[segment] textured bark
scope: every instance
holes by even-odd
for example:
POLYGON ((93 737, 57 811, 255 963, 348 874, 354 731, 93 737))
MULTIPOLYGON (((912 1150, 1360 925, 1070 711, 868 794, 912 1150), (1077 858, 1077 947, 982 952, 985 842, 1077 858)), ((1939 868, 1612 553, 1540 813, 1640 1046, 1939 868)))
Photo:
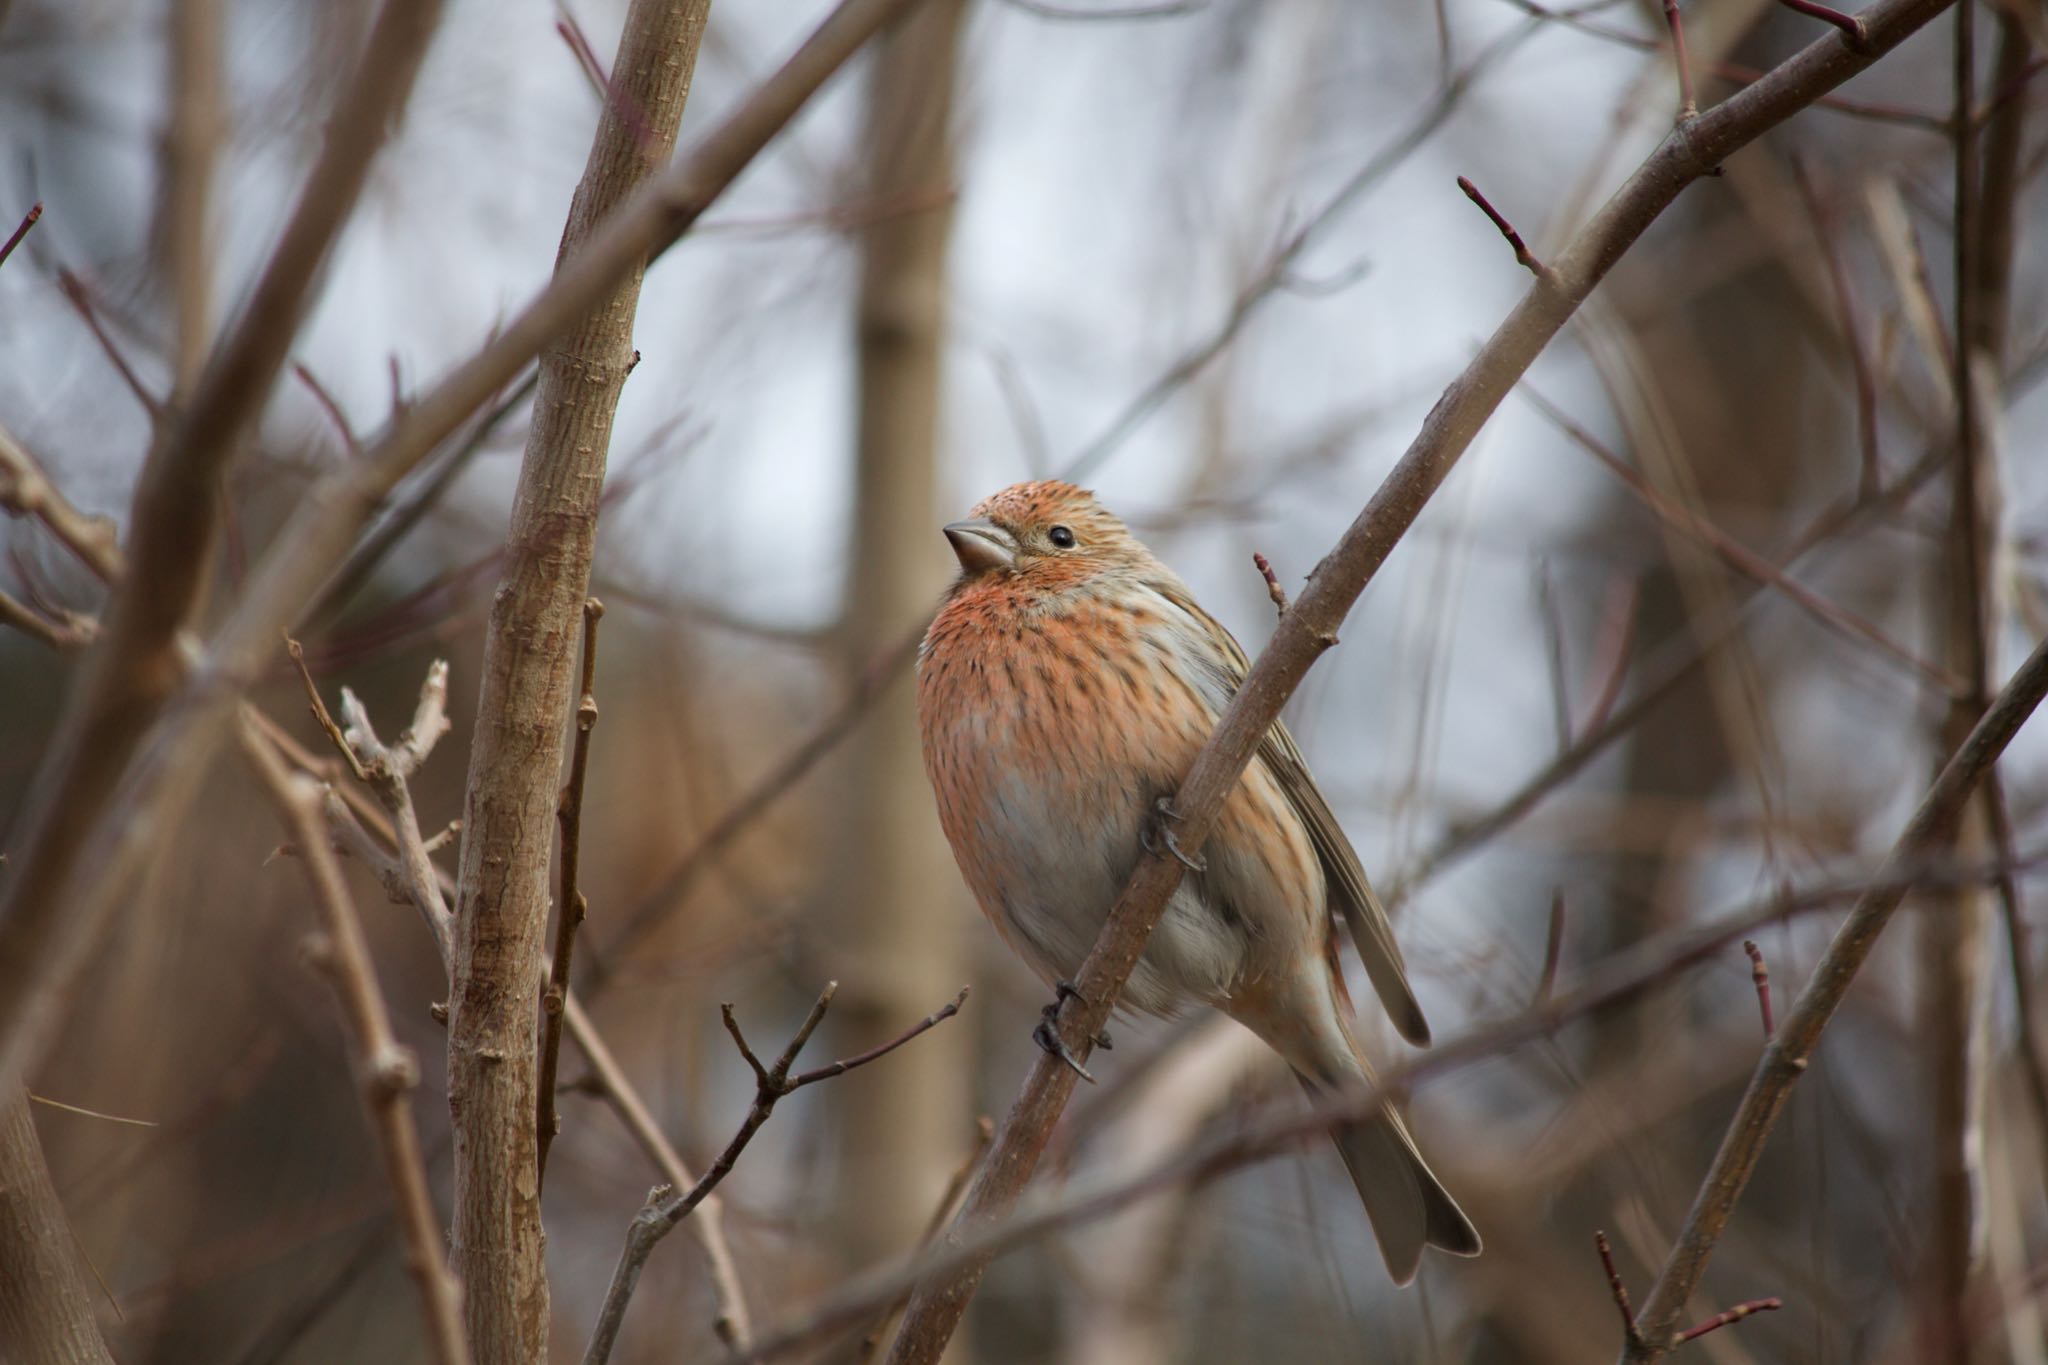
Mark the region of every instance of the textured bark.
POLYGON ((111 1365, 111 1357, 97 1329, 92 1299, 78 1266, 73 1235, 49 1175, 32 1122, 26 1093, 17 1087, 0 1107, 0 1360, 34 1362, 38 1365, 111 1365))
MULTIPOLYGON (((852 581, 847 615, 848 671, 858 676, 880 641, 893 640, 930 613, 950 570, 935 487, 951 210, 950 113, 962 0, 933 0, 878 42, 870 84, 866 193, 906 211, 885 213, 866 230, 858 312, 859 408, 858 488, 849 533, 852 581)), ((921 767, 910 672, 904 669, 879 698, 842 768, 845 868, 852 893, 839 917, 844 963, 834 1017, 843 1050, 854 1050, 889 1036, 966 980, 959 949, 965 925, 955 889, 958 885, 921 767)), ((960 1156, 967 1129, 968 1033, 944 1031, 841 1090, 839 1244, 858 1267, 909 1249, 920 1236, 960 1156)))
MULTIPOLYGON (((455 1160, 454 1261, 465 1287, 467 1320, 475 1358, 486 1365, 544 1359, 549 1315, 534 1131, 537 1029, 535 978, 547 924, 551 841, 571 682, 614 411, 632 359, 631 337, 644 260, 543 356, 530 433, 514 502, 505 565, 489 621, 465 806, 449 1042, 449 1077, 455 1160)), ((673 150, 710 0, 635 0, 626 20, 604 113, 563 234, 558 272, 612 210, 665 164, 673 150)))

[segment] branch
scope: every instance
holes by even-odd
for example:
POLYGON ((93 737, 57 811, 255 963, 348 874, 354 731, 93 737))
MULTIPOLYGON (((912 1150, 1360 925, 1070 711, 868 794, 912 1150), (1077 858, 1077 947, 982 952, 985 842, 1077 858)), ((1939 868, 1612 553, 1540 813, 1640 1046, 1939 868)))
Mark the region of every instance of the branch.
POLYGON ((0 266, 4 264, 40 219, 45 208, 41 201, 37 201, 31 207, 4 243, 0 243, 0 266))
POLYGON ((69 502, 36 461, 12 434, 0 427, 0 509, 13 516, 33 516, 102 582, 112 585, 124 577, 127 565, 111 520, 85 515, 69 502))
MULTIPOLYGON (((1181 848, 1197 857, 1226 797, 1308 668, 1332 642, 1349 608, 1487 419, 1597 283, 1686 185, 1895 46, 1944 8, 1948 0, 1880 0, 1869 12, 1873 51, 1859 54, 1833 35, 1794 55, 1770 74, 1669 136, 1555 261, 1549 279, 1539 279, 1432 410, 1415 441, 1279 624, 1174 797, 1181 848)), ((1183 870, 1178 859, 1145 852, 1112 911, 1076 981, 1084 1003, 1058 1021, 1068 1046, 1085 1061, 1183 870)), ((1014 1207, 1075 1084, 1075 1074, 1048 1053, 1032 1068, 956 1224, 955 1236, 1014 1207)), ((915 1295, 889 1359, 897 1365, 938 1360, 987 1264, 984 1258, 928 1280, 915 1295)))
MULTIPOLYGON (((219 478, 267 394, 332 243, 349 217, 376 152, 398 122, 440 12, 440 0, 388 0, 381 8, 296 205, 235 326, 219 343, 177 419, 164 424, 143 468, 131 520, 129 558, 134 567, 109 606, 105 637, 74 696, 37 786, 19 867, 0 902, 0 1094, 39 1059, 112 912, 114 894, 80 897, 71 884, 81 864, 105 881, 112 865, 82 857, 104 807, 122 783, 137 747, 184 672, 180 634, 195 609, 210 565, 219 478)), ((275 646, 274 626, 260 637, 264 654, 275 646)))
MULTIPOLYGON (((1566 1024, 1614 1009, 1725 953, 1742 936, 1789 916, 1835 904, 1846 894, 1863 895, 1954 883, 1965 870, 1923 865, 1892 870, 1883 879, 1774 897, 1764 905, 1722 915, 1694 929, 1669 932, 1604 959, 1573 989, 1504 1020, 1484 1025, 1385 1070, 1366 1088, 1330 1097, 1305 1110, 1276 1111, 1198 1139, 1139 1171, 1108 1173, 1047 1194, 999 1220, 956 1230, 926 1257, 906 1258, 868 1272, 764 1336, 729 1365, 782 1358, 867 1318, 909 1285, 947 1277, 1058 1230, 1101 1218, 1161 1191, 1205 1180, 1292 1149, 1336 1126, 1366 1118, 1428 1081, 1505 1055, 1518 1047, 1553 1037, 1566 1024)), ((1983 867, 1966 870, 1971 880, 1993 880, 2001 869, 1983 867)))
POLYGON ((596 597, 586 597, 583 608, 583 642, 580 698, 575 715, 575 737, 568 780, 556 809, 560 831, 559 882, 556 934, 552 964, 542 997, 543 1029, 537 1088, 537 1183, 544 1184, 547 1156, 559 1126, 555 1095, 564 1008, 569 989, 575 934, 587 914, 587 902, 579 887, 581 821, 590 741, 599 713, 594 694, 597 628, 605 608, 596 597))
POLYGON ((1511 247, 1516 261, 1540 280, 1544 278, 1547 269, 1529 249, 1516 229, 1491 203, 1469 178, 1460 175, 1456 182, 1463 193, 1484 212, 1511 247))
POLYGON ((228 733, 231 699, 269 666, 279 633, 303 610, 393 487, 560 332, 582 318, 621 276, 676 241, 853 51, 912 0, 844 0, 807 42, 698 144, 607 219, 605 227, 504 330, 401 413, 363 458, 336 467, 304 493, 212 643, 190 668, 184 651, 158 660, 153 680, 192 674, 179 703, 150 725, 159 708, 118 710, 121 734, 106 733, 104 743, 53 746, 57 764, 76 752, 90 774, 43 774, 30 801, 38 821, 0 906, 0 1083, 19 1075, 42 1049, 81 968, 124 902, 128 885, 146 863, 162 824, 152 816, 191 800, 211 756, 228 733))
POLYGON ((245 720, 240 736, 245 758, 277 806, 297 847, 324 929, 316 958, 330 977, 352 1045, 354 1067, 380 1147, 407 1248, 407 1263, 420 1294, 434 1359, 441 1365, 466 1365, 470 1357, 461 1322, 461 1292, 445 1260, 439 1219, 434 1210, 408 1095, 418 1084, 418 1063, 412 1052, 397 1042, 378 986, 364 935, 328 842, 320 783, 291 772, 259 729, 245 720))
POLYGON ((746 1041, 729 1003, 720 1005, 724 1024, 756 1078, 756 1097, 737 1133, 710 1168, 687 1190, 656 1189, 628 1227, 625 1245, 584 1357, 584 1365, 604 1365, 612 1352, 628 1306, 651 1250, 723 1180, 781 1099, 805 1086, 830 1079, 886 1056, 957 1013, 970 992, 965 986, 953 1000, 886 1043, 857 1055, 795 1076, 790 1074, 795 1058, 823 1018, 837 989, 837 982, 829 982, 773 1066, 764 1066, 746 1041))
MULTIPOLYGON (((538 1037, 533 973, 543 954, 551 890, 545 856, 561 808, 562 718, 570 709, 577 617, 590 629, 589 580, 615 414, 633 359, 632 333, 645 267, 645 255, 630 262, 541 355, 535 396, 494 605, 486 633, 466 788, 448 1038, 455 1177, 453 1243, 467 1289, 469 1326, 486 1357, 528 1361, 545 1355, 550 1320, 540 1197, 545 1148, 554 1135, 552 1083, 543 1090, 539 1072, 559 1056, 560 983, 548 983, 547 1042, 538 1037)), ((604 106, 563 230, 557 276, 570 275, 672 154, 691 87, 711 0, 631 0, 621 33, 604 106)), ((578 832, 564 824, 559 966, 565 971, 580 903, 574 897, 578 832)))
POLYGON ((1537 410, 1619 479, 1661 522, 1687 535, 1713 552, 1727 567, 1761 585, 1775 589, 1831 631, 1850 640, 1873 646, 1949 695, 1966 689, 1962 677, 1919 656, 1867 619, 1811 591, 1701 515, 1675 503, 1655 489, 1647 479, 1581 425, 1529 385, 1523 385, 1523 394, 1537 410))
MULTIPOLYGON (((452 954, 452 927, 446 905, 454 896, 453 881, 427 858, 403 861, 385 851, 415 847, 427 849, 431 841, 421 841, 409 797, 400 809, 386 813, 354 789, 330 789, 330 824, 345 843, 379 871, 396 900, 415 904, 431 932, 446 971, 452 954)), ((565 1001, 565 1030, 590 1063, 593 1085, 664 1178, 679 1188, 695 1182, 575 996, 565 1001)), ((751 1322, 733 1259, 723 1235, 722 1210, 715 1196, 706 1199, 689 1222, 694 1236, 706 1253, 719 1314, 712 1324, 721 1341, 738 1350, 751 1341, 751 1322)), ((301 772, 316 774, 322 765, 259 711, 251 713, 258 730, 301 772)))
POLYGON ((1760 949, 1754 940, 1745 940, 1742 946, 1752 965, 1752 979, 1758 1001, 1764 1035, 1768 1042, 1775 1029, 1768 970, 1760 949))
MULTIPOLYGON (((1898 885, 1880 887, 1864 895, 1839 930, 1783 1023, 1769 1042, 1662 1272, 1641 1313, 1644 1345, 1628 1353, 1629 1362, 1655 1362, 1668 1350, 1684 1305, 1697 1285, 1796 1080, 1805 1071, 1821 1035, 1908 888, 1898 885)), ((1912 864, 1945 848, 1973 791, 2048 690, 2048 641, 2044 641, 2020 668, 1942 770, 1887 858, 1888 872, 1912 864)))

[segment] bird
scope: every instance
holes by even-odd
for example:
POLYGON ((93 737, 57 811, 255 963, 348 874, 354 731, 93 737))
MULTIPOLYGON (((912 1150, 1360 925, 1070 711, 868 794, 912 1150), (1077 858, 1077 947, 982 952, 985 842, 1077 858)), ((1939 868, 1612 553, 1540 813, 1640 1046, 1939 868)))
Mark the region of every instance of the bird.
MULTIPOLYGON (((1202 1005, 1226 1012, 1280 1055, 1312 1097, 1367 1084, 1373 1074, 1353 1031, 1334 927, 1346 925, 1381 1004, 1408 1042, 1426 1046, 1430 1034, 1384 908, 1288 730, 1276 721, 1228 799, 1197 859, 1180 854, 1168 801, 1250 668, 1245 652, 1180 579, 1086 489, 1044 479, 1003 488, 942 529, 961 567, 920 643, 916 688, 922 755, 942 826, 965 882, 1000 937, 1057 993, 1036 1036, 1049 1051, 1065 1052, 1053 1021, 1118 895, 1156 833, 1189 865, 1119 999, 1121 1009, 1165 1017, 1202 1005)), ((1424 1159, 1401 1116, 1390 1103, 1365 1120, 1333 1128, 1337 1150, 1362 1200, 1390 1275, 1398 1285, 1413 1280, 1426 1245, 1465 1257, 1480 1253, 1481 1237, 1424 1159)))

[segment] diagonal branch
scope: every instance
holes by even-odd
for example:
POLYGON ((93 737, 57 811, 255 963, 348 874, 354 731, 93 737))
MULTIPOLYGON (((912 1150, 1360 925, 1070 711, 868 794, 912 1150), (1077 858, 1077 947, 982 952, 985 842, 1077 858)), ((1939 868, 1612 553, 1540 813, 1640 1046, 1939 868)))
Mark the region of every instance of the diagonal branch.
MULTIPOLYGON (((1859 52, 1834 33, 1809 46, 1754 84, 1674 131, 1555 260, 1437 403, 1405 455, 1287 612, 1174 797, 1181 848, 1197 856, 1231 789, 1309 667, 1332 643, 1349 608, 1500 402, 1612 266, 1686 186, 1754 139, 1864 68, 1945 9, 1949 0, 1880 0, 1865 13, 1870 49, 1859 52)), ((1084 1061, 1184 870, 1178 859, 1144 853, 1078 975, 1083 1004, 1060 1020, 1065 1041, 1084 1061)), ((1031 1071, 966 1202, 954 1235, 999 1217, 1015 1205, 1076 1082, 1074 1074, 1048 1054, 1031 1071)), ((987 1265, 983 1258, 927 1281, 914 1297, 889 1358, 896 1365, 939 1359, 987 1265)))

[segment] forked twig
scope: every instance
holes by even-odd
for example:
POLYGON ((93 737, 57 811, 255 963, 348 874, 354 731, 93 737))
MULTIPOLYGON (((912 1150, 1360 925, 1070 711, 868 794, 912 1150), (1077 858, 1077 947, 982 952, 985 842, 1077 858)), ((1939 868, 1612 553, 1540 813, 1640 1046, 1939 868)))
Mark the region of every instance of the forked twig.
POLYGON ((781 1098, 805 1086, 840 1075, 890 1054, 957 1013, 970 992, 966 986, 947 1004, 887 1042, 855 1056, 804 1073, 790 1074, 797 1055, 821 1022, 837 990, 837 981, 828 983, 793 1036, 772 1065, 764 1065, 748 1043, 729 1003, 720 1005, 724 1025, 756 1078, 756 1096, 741 1126, 719 1157, 687 1191, 658 1186, 628 1226, 624 1248, 583 1360, 585 1365, 604 1365, 615 1344, 627 1307, 651 1250, 725 1178, 781 1098))

